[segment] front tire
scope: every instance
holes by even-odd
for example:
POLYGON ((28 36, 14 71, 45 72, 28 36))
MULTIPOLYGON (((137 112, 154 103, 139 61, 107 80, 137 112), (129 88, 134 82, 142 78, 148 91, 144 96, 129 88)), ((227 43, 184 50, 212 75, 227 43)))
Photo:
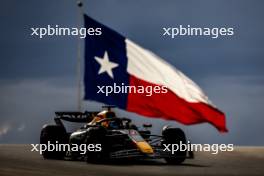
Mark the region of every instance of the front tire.
MULTIPOLYGON (((175 144, 179 146, 180 146, 180 144, 186 145, 187 144, 186 139, 185 133, 179 128, 168 128, 168 127, 164 129, 162 135, 163 133, 163 144, 175 144)), ((175 151, 173 156, 171 157, 166 157, 164 158, 167 163, 169 164, 178 165, 185 161, 187 154, 187 150, 182 151, 178 150, 176 151, 175 151)))

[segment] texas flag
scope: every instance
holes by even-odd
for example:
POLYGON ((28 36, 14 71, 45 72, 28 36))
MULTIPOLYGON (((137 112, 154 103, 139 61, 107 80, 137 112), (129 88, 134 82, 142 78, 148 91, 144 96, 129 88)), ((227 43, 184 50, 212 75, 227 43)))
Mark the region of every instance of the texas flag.
POLYGON ((188 125, 206 122, 215 126, 219 131, 223 132, 227 131, 225 120, 225 115, 214 106, 211 103, 200 87, 180 71, 152 52, 145 49, 111 29, 85 15, 85 28, 101 28, 102 35, 87 36, 85 40, 85 71, 84 78, 85 94, 84 99, 96 101, 111 105, 115 105, 122 109, 142 115, 147 117, 160 118, 177 121, 183 124, 188 125), (155 93, 148 97, 143 93, 132 92, 122 93, 112 93, 107 96, 103 93, 98 93, 98 87, 115 85, 114 84, 122 86, 148 87, 149 86, 166 86, 168 91, 165 93, 155 93))

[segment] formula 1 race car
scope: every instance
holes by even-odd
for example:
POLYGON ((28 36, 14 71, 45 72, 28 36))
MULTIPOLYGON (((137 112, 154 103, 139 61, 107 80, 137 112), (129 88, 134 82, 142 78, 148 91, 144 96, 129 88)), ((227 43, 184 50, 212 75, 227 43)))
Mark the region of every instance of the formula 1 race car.
POLYGON ((131 123, 131 120, 127 118, 120 118, 110 109, 114 106, 105 106, 107 109, 100 112, 56 112, 56 117, 54 118, 56 125, 44 125, 41 131, 40 140, 40 144, 46 144, 50 143, 55 144, 67 144, 71 145, 92 144, 100 144, 100 150, 96 151, 91 151, 89 150, 84 154, 77 151, 43 151, 42 155, 46 159, 63 159, 67 158, 76 159, 82 158, 91 163, 100 163, 115 159, 165 159, 168 164, 180 164, 187 158, 193 158, 193 153, 191 152, 178 150, 173 153, 169 151, 164 150, 164 146, 167 144, 186 144, 187 142, 184 132, 179 128, 174 128, 167 126, 164 127, 162 131, 162 135, 152 135, 149 129, 152 125, 148 124, 143 124, 144 130, 138 130, 138 127, 131 123), (85 125, 73 133, 67 133, 65 128, 62 122, 63 120, 73 122, 85 123, 85 125))

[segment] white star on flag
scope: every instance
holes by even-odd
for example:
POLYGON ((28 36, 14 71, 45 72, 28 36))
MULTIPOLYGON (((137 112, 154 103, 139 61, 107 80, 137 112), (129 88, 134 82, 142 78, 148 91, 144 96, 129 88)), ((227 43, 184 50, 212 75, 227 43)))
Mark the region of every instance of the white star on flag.
POLYGON ((107 52, 105 52, 103 58, 100 58, 95 56, 95 60, 100 64, 100 68, 98 74, 105 73, 103 72, 107 72, 107 73, 113 80, 114 76, 112 70, 113 69, 117 67, 118 65, 117 63, 111 62, 110 63, 109 58, 107 52))

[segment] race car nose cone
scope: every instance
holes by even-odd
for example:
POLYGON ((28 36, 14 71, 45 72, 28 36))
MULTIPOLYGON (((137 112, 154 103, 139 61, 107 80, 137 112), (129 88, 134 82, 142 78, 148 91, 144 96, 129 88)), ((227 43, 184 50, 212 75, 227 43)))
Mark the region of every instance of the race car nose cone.
POLYGON ((143 141, 141 142, 136 142, 136 144, 139 149, 142 153, 149 154, 153 154, 154 152, 152 148, 147 142, 143 141))

